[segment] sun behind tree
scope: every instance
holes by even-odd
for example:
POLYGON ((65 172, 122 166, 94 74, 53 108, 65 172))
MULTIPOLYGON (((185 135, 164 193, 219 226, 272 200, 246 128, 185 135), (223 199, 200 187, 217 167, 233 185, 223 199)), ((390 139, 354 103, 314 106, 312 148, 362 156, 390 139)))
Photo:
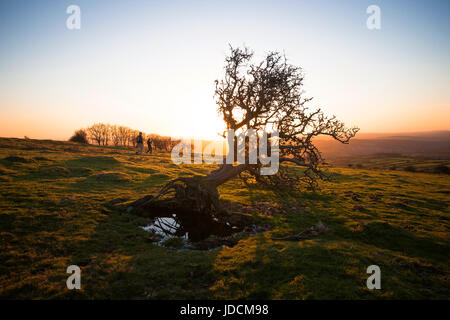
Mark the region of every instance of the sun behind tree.
POLYGON ((333 116, 329 117, 325 116, 320 109, 310 111, 306 105, 313 98, 302 98, 303 76, 301 68, 289 64, 284 56, 277 52, 271 52, 259 63, 252 63, 253 53, 247 48, 230 48, 230 54, 226 57, 225 74, 223 80, 216 80, 215 94, 218 111, 222 116, 227 128, 244 135, 251 130, 261 132, 279 131, 279 171, 273 175, 261 175, 261 160, 256 164, 251 164, 247 160, 242 163, 226 163, 207 175, 178 178, 167 183, 155 197, 148 196, 134 202, 133 211, 147 211, 154 206, 157 199, 172 192, 175 196, 169 200, 171 207, 188 208, 201 214, 213 215, 226 213, 220 204, 217 187, 238 175, 247 181, 252 176, 256 182, 278 188, 282 185, 297 188, 304 186, 314 189, 318 180, 326 177, 320 169, 319 165, 322 160, 321 153, 313 143, 313 138, 322 135, 329 136, 341 143, 347 144, 358 132, 359 128, 346 128, 344 124, 333 116), (288 163, 303 167, 306 170, 290 170, 284 165, 288 163))

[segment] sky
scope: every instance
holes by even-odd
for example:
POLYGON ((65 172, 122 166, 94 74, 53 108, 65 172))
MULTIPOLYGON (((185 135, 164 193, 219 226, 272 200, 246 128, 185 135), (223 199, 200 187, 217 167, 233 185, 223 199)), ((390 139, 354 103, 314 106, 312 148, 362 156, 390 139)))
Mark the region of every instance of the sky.
POLYGON ((256 60, 269 51, 279 51, 285 54, 290 63, 302 67, 305 74, 305 96, 314 97, 309 106, 313 109, 320 107, 326 114, 335 115, 349 126, 357 125, 364 132, 411 132, 450 129, 450 18, 450 1, 379 0, 253 1, 216 1, 58 0, 1 0, 0 5, 0 136, 67 140, 74 130, 99 122, 123 125, 146 132, 164 135, 212 138, 224 129, 224 124, 217 113, 214 98, 214 80, 222 78, 224 62, 229 46, 247 46, 254 50, 256 60), (66 26, 68 5, 78 5, 81 10, 81 29, 69 30, 66 26), (369 30, 366 25, 368 5, 378 5, 381 11, 381 29, 369 30))

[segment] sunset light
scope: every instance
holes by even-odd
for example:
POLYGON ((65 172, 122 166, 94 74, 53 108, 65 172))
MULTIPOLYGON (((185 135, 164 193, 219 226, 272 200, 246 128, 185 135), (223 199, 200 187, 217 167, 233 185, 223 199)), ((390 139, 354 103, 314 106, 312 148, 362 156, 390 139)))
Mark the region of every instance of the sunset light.
POLYGON ((351 124, 358 124, 363 132, 395 132, 447 130, 450 122, 450 67, 448 59, 449 43, 446 33, 449 26, 445 14, 449 3, 437 0, 431 6, 421 2, 399 1, 384 3, 382 30, 366 29, 366 1, 348 1, 342 6, 330 1, 299 2, 285 1, 274 7, 270 2, 261 2, 255 9, 251 3, 239 5, 239 10, 234 10, 233 2, 176 1, 172 2, 131 1, 115 1, 106 5, 100 1, 77 1, 82 10, 82 24, 80 30, 68 30, 65 25, 67 1, 7 1, 0 4, 0 34, 3 49, 0 54, 0 136, 67 139, 74 130, 98 122, 124 125, 148 132, 170 135, 200 136, 206 138, 215 137, 222 122, 217 114, 214 96, 214 82, 222 72, 222 61, 230 43, 234 46, 249 45, 259 55, 281 48, 290 62, 303 68, 305 73, 305 95, 313 97, 311 108, 319 107, 351 124))
POLYGON ((5 320, 10 313, 19 318, 22 310, 33 314, 100 318, 139 315, 151 319, 273 319, 334 318, 373 315, 381 319, 396 309, 404 320, 421 312, 444 314, 450 295, 450 0, 0 0, 0 302, 5 320), (98 316, 84 311, 85 307, 99 310, 98 316), (54 300, 50 304, 33 300, 54 300))

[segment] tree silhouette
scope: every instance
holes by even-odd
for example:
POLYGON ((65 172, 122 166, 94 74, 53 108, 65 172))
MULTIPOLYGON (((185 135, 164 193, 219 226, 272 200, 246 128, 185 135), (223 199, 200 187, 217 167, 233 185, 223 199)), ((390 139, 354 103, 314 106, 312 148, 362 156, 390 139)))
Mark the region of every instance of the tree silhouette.
POLYGON ((74 142, 86 144, 88 144, 88 140, 86 131, 82 129, 78 129, 80 130, 76 130, 69 140, 69 141, 74 142))
POLYGON ((296 188, 303 186, 313 188, 317 185, 317 181, 326 177, 319 167, 322 160, 321 153, 313 142, 314 138, 321 135, 329 136, 341 143, 345 144, 358 133, 359 128, 348 128, 333 116, 327 118, 320 109, 311 111, 306 105, 313 98, 304 98, 302 89, 304 76, 301 68, 289 64, 284 56, 277 52, 269 52, 261 62, 256 64, 252 62, 253 54, 248 48, 230 48, 230 54, 225 58, 224 79, 216 80, 215 95, 218 111, 222 116, 227 128, 244 135, 253 129, 258 132, 279 131, 279 171, 273 175, 261 175, 262 163, 251 164, 247 161, 235 164, 225 163, 207 175, 178 178, 167 183, 155 197, 147 196, 135 202, 133 210, 147 210, 155 205, 156 200, 167 194, 174 193, 174 197, 169 199, 172 205, 191 209, 204 214, 217 214, 226 213, 220 205, 217 187, 238 175, 247 182, 251 179, 277 188, 284 185, 296 188), (304 170, 292 170, 293 165, 302 167, 304 170))

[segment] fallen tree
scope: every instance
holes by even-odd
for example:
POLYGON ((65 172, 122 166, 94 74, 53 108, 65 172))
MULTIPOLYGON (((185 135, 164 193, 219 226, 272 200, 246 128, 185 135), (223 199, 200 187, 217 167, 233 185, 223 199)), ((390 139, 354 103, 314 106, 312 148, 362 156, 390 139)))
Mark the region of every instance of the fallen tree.
MULTIPOLYGON (((216 80, 215 96, 219 114, 221 114, 228 130, 245 136, 251 130, 258 132, 278 132, 279 171, 272 175, 262 175, 261 170, 264 166, 260 160, 255 164, 248 161, 249 143, 245 141, 245 160, 240 163, 225 163, 207 175, 177 178, 165 184, 157 195, 141 198, 132 204, 132 211, 142 214, 158 206, 169 206, 175 208, 188 208, 200 214, 211 215, 223 215, 227 213, 220 204, 217 188, 222 184, 237 176, 243 179, 245 183, 262 183, 278 189, 282 186, 316 188, 318 180, 327 178, 318 165, 323 161, 321 154, 314 144, 313 139, 320 135, 326 135, 341 143, 347 144, 358 132, 359 128, 348 128, 334 116, 326 117, 320 109, 312 111, 306 106, 313 98, 303 98, 303 73, 301 68, 289 64, 284 56, 276 52, 270 52, 259 64, 252 63, 253 53, 247 48, 230 48, 230 54, 226 57, 225 74, 222 80, 216 80), (303 167, 301 171, 291 169, 293 165, 303 167)), ((223 133, 223 137, 227 138, 228 131, 223 133)), ((229 151, 235 148, 235 145, 230 145, 229 151)))

